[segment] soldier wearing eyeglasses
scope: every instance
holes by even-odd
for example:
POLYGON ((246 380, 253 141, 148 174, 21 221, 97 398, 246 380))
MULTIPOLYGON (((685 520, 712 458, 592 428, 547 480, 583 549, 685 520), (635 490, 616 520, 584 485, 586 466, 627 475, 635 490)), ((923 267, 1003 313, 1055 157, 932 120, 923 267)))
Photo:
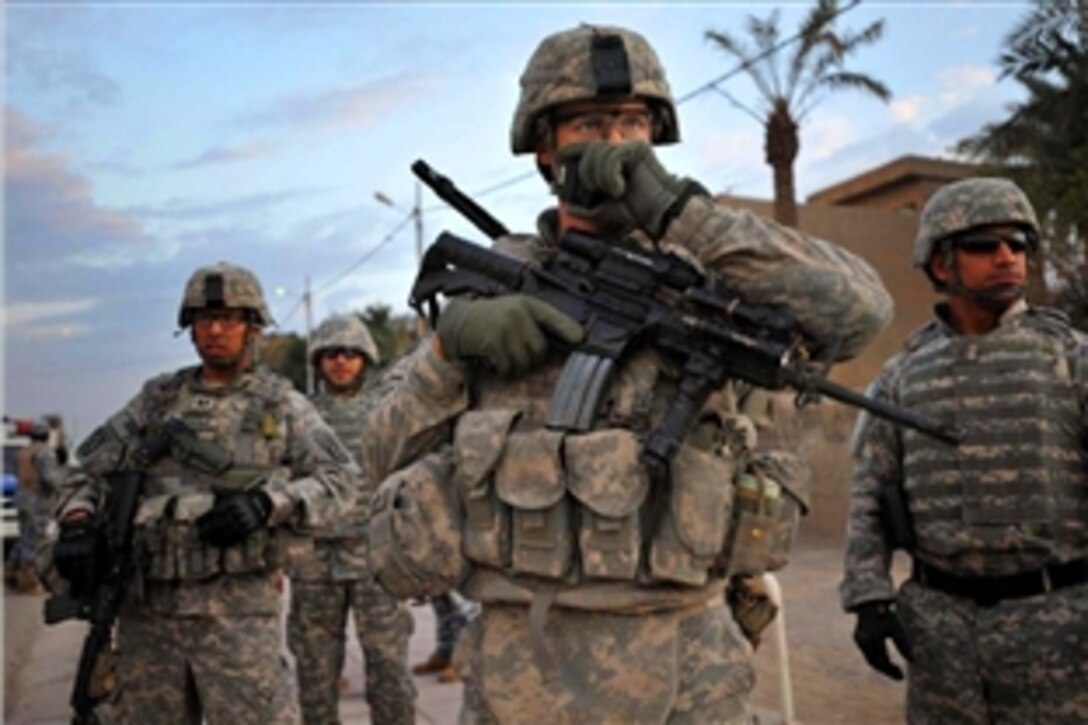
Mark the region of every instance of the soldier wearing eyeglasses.
POLYGON ((352 505, 358 471, 349 454, 311 404, 285 379, 254 364, 254 348, 261 329, 272 322, 258 279, 246 268, 222 262, 195 270, 186 286, 178 316, 179 327, 188 329, 201 363, 148 380, 139 394, 82 442, 77 452, 81 468, 70 477, 59 511, 61 532, 53 553, 53 565, 77 598, 96 590, 96 574, 108 565, 102 536, 110 529, 115 471, 136 471, 143 475, 134 523, 137 569, 117 625, 119 693, 114 693, 121 723, 295 723, 300 719, 293 679, 281 656, 281 596, 286 536, 318 529, 352 505), (142 451, 146 439, 180 420, 193 434, 173 439, 162 456, 150 461, 142 451))
MULTIPOLYGON (((386 478, 374 499, 374 529, 391 535, 371 539, 371 556, 379 582, 436 590, 451 585, 481 604, 481 613, 461 632, 456 659, 466 680, 462 722, 746 722, 754 676, 750 645, 722 595, 733 573, 760 574, 770 566, 770 546, 743 563, 728 547, 741 508, 741 482, 750 475, 778 493, 782 509, 803 493, 808 471, 795 456, 765 454, 757 448, 754 413, 737 404, 745 392, 730 385, 715 395, 661 477, 640 462, 640 448, 674 400, 680 376, 677 360, 650 343, 620 361, 586 430, 546 426, 549 404, 571 347, 584 336, 580 324, 534 297, 510 295, 450 302, 398 385, 374 410, 363 464, 372 478, 386 478), (408 540, 384 523, 394 506, 407 515, 424 508, 418 535, 408 540)), ((539 216, 537 234, 504 236, 495 242, 497 251, 538 263, 556 253, 562 234, 575 229, 605 240, 624 239, 679 255, 738 291, 748 302, 780 305, 794 315, 814 350, 853 356, 878 333, 891 314, 890 299, 870 265, 835 246, 739 210, 718 205, 698 183, 666 171, 653 146, 680 140, 675 104, 658 55, 642 35, 624 28, 584 25, 543 38, 524 70, 510 137, 514 154, 530 154, 559 203, 539 216)))
MULTIPOLYGON (((357 502, 353 510, 314 533, 312 549, 290 559, 291 604, 288 625, 288 644, 296 659, 303 722, 310 724, 338 723, 339 682, 344 662, 348 612, 353 615, 358 639, 365 661, 365 696, 375 723, 413 723, 416 691, 407 667, 408 644, 413 621, 406 607, 380 588, 369 573, 365 541, 371 488, 362 478, 356 478, 357 502)), ((309 354, 318 373, 319 389, 312 402, 357 460, 361 460, 363 438, 367 433, 363 422, 368 392, 364 384, 368 373, 380 362, 379 351, 364 322, 355 314, 329 316, 314 333, 309 354)))
POLYGON ((1088 395, 1088 336, 1073 329, 1063 313, 1029 305, 1024 299, 1027 264, 1038 249, 1039 224, 1028 198, 1013 182, 998 178, 972 178, 943 187, 925 204, 912 260, 947 299, 936 307, 934 320, 913 334, 902 352, 884 366, 871 394, 958 426, 967 436, 957 448, 865 416, 855 432, 856 467, 853 478, 842 594, 843 607, 858 616, 854 639, 872 668, 899 680, 903 670, 888 657, 889 639, 907 660, 907 716, 915 723, 1082 723, 1088 720, 1088 395), (912 576, 896 593, 888 570, 894 546, 906 549, 912 560, 912 576))

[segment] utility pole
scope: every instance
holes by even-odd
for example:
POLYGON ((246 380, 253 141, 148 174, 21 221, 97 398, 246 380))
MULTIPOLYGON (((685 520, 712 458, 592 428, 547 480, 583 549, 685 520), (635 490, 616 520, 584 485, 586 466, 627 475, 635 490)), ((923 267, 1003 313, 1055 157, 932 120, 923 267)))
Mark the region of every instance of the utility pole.
POLYGON ((312 297, 310 283, 310 277, 307 273, 305 277, 305 283, 303 297, 306 331, 306 347, 305 351, 306 373, 306 390, 308 396, 313 396, 315 388, 314 372, 311 353, 313 320, 312 319, 312 297))

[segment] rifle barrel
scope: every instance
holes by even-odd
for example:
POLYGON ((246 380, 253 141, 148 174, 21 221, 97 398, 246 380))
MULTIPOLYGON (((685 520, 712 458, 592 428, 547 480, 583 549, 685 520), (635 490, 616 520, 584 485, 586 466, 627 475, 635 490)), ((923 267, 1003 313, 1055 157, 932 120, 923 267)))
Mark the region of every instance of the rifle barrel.
POLYGON ((411 165, 411 170, 422 181, 440 198, 464 216, 492 240, 509 234, 508 229, 497 219, 459 189, 451 180, 437 172, 420 158, 411 165))

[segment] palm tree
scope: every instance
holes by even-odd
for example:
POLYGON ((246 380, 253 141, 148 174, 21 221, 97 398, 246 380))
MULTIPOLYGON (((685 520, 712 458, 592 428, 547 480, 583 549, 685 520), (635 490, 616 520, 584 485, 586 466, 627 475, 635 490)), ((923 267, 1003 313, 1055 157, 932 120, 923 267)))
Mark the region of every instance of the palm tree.
POLYGON ((1033 202, 1043 226, 1041 263, 1031 266, 1030 290, 1042 302, 1064 307, 1081 326, 1088 325, 1088 261, 1083 254, 1088 233, 1088 125, 1085 121, 1088 104, 1088 0, 1035 0, 1033 8, 1005 38, 1004 51, 998 60, 1002 78, 1011 78, 1024 87, 1025 98, 1009 107, 1009 116, 1000 122, 988 124, 975 135, 960 142, 957 150, 989 165, 996 173, 1011 176, 1024 188, 1033 202), (1051 286, 1061 293, 1055 299, 1051 294, 1051 286))
POLYGON ((729 55, 741 61, 741 66, 754 82, 763 102, 759 109, 753 110, 717 86, 716 90, 763 125, 765 133, 765 160, 772 167, 774 176, 774 216, 777 221, 795 227, 797 223, 797 207, 795 197, 793 165, 800 148, 798 126, 813 108, 830 92, 843 89, 861 90, 886 102, 891 96, 889 89, 881 82, 865 74, 846 70, 843 66, 846 57, 854 51, 879 39, 883 31, 883 20, 875 21, 859 33, 835 31, 835 19, 844 11, 836 0, 817 0, 816 4, 804 19, 796 36, 797 43, 785 66, 780 63, 779 52, 789 41, 780 41, 777 9, 764 20, 749 15, 747 29, 754 43, 751 48, 728 32, 708 30, 704 35, 729 55))

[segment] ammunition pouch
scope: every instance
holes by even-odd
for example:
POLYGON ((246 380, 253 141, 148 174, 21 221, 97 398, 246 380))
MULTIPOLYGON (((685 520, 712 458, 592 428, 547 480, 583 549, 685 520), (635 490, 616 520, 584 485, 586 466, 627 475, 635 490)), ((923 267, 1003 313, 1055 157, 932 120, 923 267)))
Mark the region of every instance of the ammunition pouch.
POLYGON ((460 509, 450 487, 450 453, 443 451, 425 456, 383 481, 372 499, 367 553, 369 566, 375 578, 384 589, 399 599, 437 596, 459 586, 471 569, 462 552, 462 518, 460 509))
POLYGON ((645 466, 639 460, 642 443, 633 431, 615 428, 580 434, 566 434, 544 429, 522 432, 513 431, 517 410, 469 411, 460 417, 454 436, 454 486, 464 511, 463 550, 469 560, 514 576, 526 575, 574 585, 582 580, 670 582, 696 587, 706 585, 721 557, 727 538, 733 495, 734 462, 730 459, 684 446, 670 465, 671 481, 663 515, 651 539, 646 524, 646 506, 652 484, 645 466))
POLYGON ((799 526, 800 518, 808 512, 810 473, 806 465, 794 455, 783 452, 755 454, 745 472, 736 478, 736 500, 730 534, 718 566, 731 575, 755 575, 780 569, 786 565, 799 526))
MULTIPOLYGON (((142 549, 143 575, 147 581, 200 581, 222 574, 244 574, 270 570, 280 567, 283 561, 282 542, 277 531, 263 526, 241 542, 227 547, 218 547, 202 542, 196 520, 213 507, 216 493, 208 492, 181 494, 162 494, 145 499, 138 508, 134 522, 142 549)), ((219 493, 252 488, 262 484, 275 469, 237 466, 215 480, 214 490, 219 493)))

